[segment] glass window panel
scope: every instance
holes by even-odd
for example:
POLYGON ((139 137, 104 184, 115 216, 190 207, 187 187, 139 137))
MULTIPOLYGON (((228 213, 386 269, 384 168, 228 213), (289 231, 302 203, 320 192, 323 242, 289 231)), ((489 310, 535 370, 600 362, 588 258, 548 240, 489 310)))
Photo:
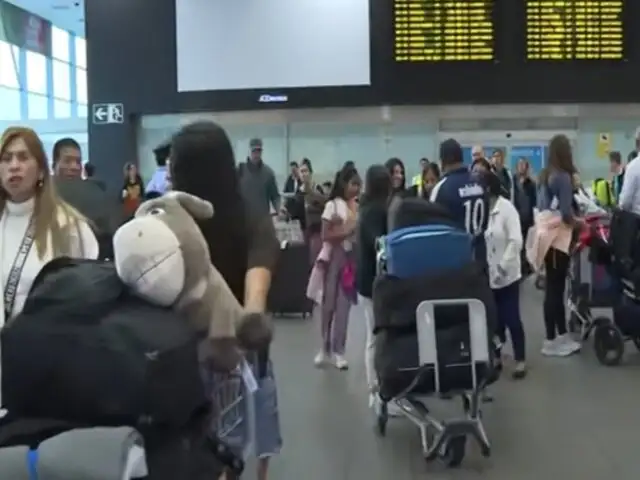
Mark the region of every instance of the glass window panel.
POLYGON ((26 58, 27 90, 30 92, 47 95, 47 60, 45 56, 31 51, 26 51, 26 58))
POLYGON ((54 99, 54 118, 59 119, 65 119, 71 117, 71 102, 66 101, 62 100, 54 99))
POLYGON ((79 67, 86 69, 87 68, 86 47, 86 39, 81 37, 75 37, 75 64, 79 67))
POLYGON ((0 40, 0 85, 15 88, 20 88, 19 79, 16 66, 17 67, 19 60, 18 56, 19 52, 18 47, 0 40))
POLYGON ((36 94, 29 93, 27 97, 28 115, 29 120, 44 120, 48 119, 48 100, 47 96, 36 94))
POLYGON ((70 75, 71 65, 67 63, 56 60, 53 60, 53 97, 65 100, 71 100, 71 77, 70 75))
POLYGON ((52 25, 51 28, 52 57, 66 62, 70 62, 70 35, 67 31, 52 25))
POLYGON ((87 78, 87 70, 80 68, 76 68, 76 84, 77 102, 81 104, 88 104, 87 78))
POLYGON ((79 104, 77 107, 77 116, 80 118, 87 118, 88 114, 88 110, 87 105, 85 105, 79 104))
POLYGON ((0 120, 5 121, 21 121, 21 90, 2 87, 0 87, 0 120))

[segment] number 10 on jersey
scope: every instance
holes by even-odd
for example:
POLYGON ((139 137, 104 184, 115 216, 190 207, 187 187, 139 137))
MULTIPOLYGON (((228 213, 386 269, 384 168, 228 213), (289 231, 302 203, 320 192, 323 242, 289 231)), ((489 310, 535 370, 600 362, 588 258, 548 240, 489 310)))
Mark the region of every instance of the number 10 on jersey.
POLYGON ((484 198, 476 198, 474 199, 469 199, 463 202, 465 213, 465 227, 468 233, 474 236, 482 235, 483 233, 485 223, 486 211, 485 202, 484 198))

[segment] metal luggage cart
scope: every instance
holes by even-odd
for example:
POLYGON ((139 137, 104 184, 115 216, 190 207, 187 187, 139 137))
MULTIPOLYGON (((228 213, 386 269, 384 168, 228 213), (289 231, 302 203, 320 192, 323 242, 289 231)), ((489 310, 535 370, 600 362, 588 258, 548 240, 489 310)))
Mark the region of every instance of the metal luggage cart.
POLYGON ((211 373, 208 379, 213 405, 213 418, 211 428, 219 440, 232 450, 236 457, 233 462, 233 466, 227 474, 226 479, 231 480, 239 478, 244 467, 244 462, 253 454, 255 439, 255 412, 253 395, 257 388, 257 386, 252 367, 245 361, 231 373, 211 373))
MULTIPOLYGON (((461 299, 459 300, 433 300, 421 302, 416 312, 420 367, 416 371, 414 381, 402 392, 390 401, 399 407, 400 413, 418 427, 424 456, 427 462, 440 459, 449 467, 456 467, 460 465, 466 453, 467 438, 471 436, 477 443, 484 458, 491 455, 491 445, 484 428, 481 412, 482 394, 486 386, 494 379, 489 377, 478 377, 476 367, 481 363, 490 368, 492 362, 487 340, 486 310, 484 304, 476 299, 461 299), (469 357, 468 361, 470 382, 463 390, 443 392, 440 375, 444 369, 461 365, 439 365, 435 320, 435 309, 444 306, 467 306, 469 313, 469 357), (462 401, 463 416, 444 421, 435 418, 424 403, 427 398, 435 397, 444 393, 458 395, 462 401), (428 369, 433 369, 435 388, 431 395, 421 395, 413 393, 414 388, 419 384, 428 369)), ((388 418, 388 403, 378 397, 375 407, 378 434, 385 436, 388 418)))

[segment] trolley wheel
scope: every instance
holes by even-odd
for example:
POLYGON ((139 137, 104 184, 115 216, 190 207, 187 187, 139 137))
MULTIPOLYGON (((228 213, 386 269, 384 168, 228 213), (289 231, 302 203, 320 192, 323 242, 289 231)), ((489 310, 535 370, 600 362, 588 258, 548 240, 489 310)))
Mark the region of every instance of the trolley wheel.
POLYGON ((544 290, 546 285, 546 278, 542 275, 537 275, 534 284, 535 288, 539 290, 544 290))
POLYGON ((444 453, 440 455, 440 458, 447 467, 452 468, 459 467, 464 459, 466 452, 466 436, 457 436, 450 439, 446 445, 444 453))
MULTIPOLYGON (((624 339, 621 333, 617 327, 609 322, 602 321, 594 328, 594 347, 596 356, 601 364, 608 366, 615 366, 620 363, 624 352, 624 339)), ((602 319, 595 319, 597 321, 602 319)))

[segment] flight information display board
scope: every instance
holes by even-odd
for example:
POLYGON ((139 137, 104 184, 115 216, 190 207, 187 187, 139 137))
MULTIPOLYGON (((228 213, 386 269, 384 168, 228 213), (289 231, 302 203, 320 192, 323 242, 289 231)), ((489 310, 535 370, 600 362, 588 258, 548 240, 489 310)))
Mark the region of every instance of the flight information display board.
POLYGON ((623 24, 624 0, 526 0, 526 57, 527 61, 621 60, 625 59, 623 24))
POLYGON ((492 61, 495 57, 495 30, 493 20, 494 0, 393 0, 394 14, 394 60, 399 63, 412 62, 422 63, 439 62, 492 61))

